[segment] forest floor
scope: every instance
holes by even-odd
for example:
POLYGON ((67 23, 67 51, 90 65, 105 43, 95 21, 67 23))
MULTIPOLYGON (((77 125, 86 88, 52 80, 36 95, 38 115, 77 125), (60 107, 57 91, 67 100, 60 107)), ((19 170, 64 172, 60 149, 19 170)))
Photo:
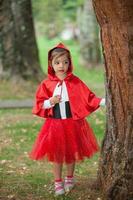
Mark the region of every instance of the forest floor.
MULTIPOLYGON (((101 192, 91 187, 92 183, 96 180, 96 176, 98 167, 98 162, 99 154, 97 154, 91 159, 87 159, 83 162, 77 163, 75 173, 76 181, 76 185, 72 192, 66 195, 59 197, 54 197, 53 185, 52 164, 45 161, 39 162, 34 161, 29 159, 28 155, 32 147, 33 143, 40 128, 44 120, 40 118, 33 116, 31 112, 31 108, 17 108, 15 109, 0 109, 0 175, 0 200, 51 200, 55 199, 74 200, 103 200, 101 192)), ((9 100, 13 101, 13 99, 18 100, 30 99, 34 99, 34 95, 37 85, 29 82, 18 84, 12 84, 6 81, 0 81, 0 98, 2 101, 9 100)), ((96 135, 99 145, 100 145, 104 134, 105 118, 105 112, 104 108, 100 109, 94 113, 88 119, 96 135)), ((65 174, 65 167, 64 169, 64 176, 65 174)))

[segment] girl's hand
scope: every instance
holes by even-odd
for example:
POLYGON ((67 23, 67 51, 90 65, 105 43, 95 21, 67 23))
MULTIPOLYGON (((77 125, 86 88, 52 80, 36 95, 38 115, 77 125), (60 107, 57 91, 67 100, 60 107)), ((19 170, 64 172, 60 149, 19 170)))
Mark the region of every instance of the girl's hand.
POLYGON ((60 95, 56 95, 56 96, 50 98, 50 104, 53 105, 54 105, 60 102, 61 100, 61 99, 60 95))
POLYGON ((102 98, 100 102, 100 106, 105 106, 106 104, 105 98, 102 98))

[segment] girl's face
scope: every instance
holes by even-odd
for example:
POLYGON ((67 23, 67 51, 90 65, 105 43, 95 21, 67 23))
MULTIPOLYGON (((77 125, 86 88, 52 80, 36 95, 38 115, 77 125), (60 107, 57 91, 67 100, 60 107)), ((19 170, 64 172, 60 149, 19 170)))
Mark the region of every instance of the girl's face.
POLYGON ((64 79, 66 77, 68 69, 70 62, 68 57, 66 56, 68 55, 63 55, 57 58, 53 58, 52 62, 52 66, 54 70, 57 77, 61 79, 64 79))

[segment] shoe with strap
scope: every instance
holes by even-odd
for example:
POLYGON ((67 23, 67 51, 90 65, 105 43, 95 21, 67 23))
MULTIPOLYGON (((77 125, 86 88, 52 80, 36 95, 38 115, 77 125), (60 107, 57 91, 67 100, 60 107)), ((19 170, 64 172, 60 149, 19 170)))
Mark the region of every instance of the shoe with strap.
POLYGON ((63 195, 65 193, 64 189, 64 185, 62 181, 55 181, 55 194, 56 196, 61 195, 63 195))
POLYGON ((70 192, 73 188, 75 185, 75 181, 74 177, 65 177, 64 186, 64 188, 66 192, 70 192))

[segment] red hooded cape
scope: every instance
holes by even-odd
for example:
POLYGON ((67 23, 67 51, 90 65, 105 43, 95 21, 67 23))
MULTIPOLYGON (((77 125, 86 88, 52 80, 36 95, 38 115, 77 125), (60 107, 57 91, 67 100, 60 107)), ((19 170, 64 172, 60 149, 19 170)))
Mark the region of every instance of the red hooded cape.
MULTIPOLYGON (((72 58, 71 60, 68 72, 66 78, 63 80, 65 81, 68 93, 71 110, 72 114, 72 118, 75 120, 84 118, 97 109, 101 100, 101 98, 96 97, 94 93, 90 91, 90 89, 86 86, 84 82, 79 79, 79 78, 72 74, 73 67, 72 62, 72 58)), ((44 118, 49 118, 53 116, 52 109, 53 108, 48 109, 44 109, 43 106, 44 101, 52 97, 56 84, 62 81, 55 76, 52 66, 48 66, 48 78, 42 81, 38 88, 36 92, 36 101, 32 111, 33 113, 34 114, 44 118)), ((48 61, 50 57, 50 55, 52 50, 56 48, 63 48, 70 52, 62 43, 60 43, 48 52, 48 61)))

